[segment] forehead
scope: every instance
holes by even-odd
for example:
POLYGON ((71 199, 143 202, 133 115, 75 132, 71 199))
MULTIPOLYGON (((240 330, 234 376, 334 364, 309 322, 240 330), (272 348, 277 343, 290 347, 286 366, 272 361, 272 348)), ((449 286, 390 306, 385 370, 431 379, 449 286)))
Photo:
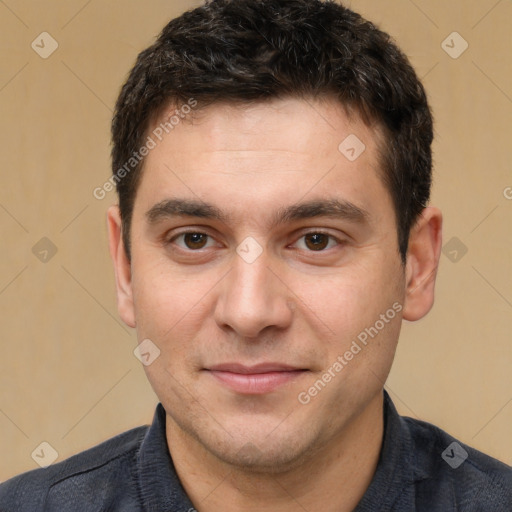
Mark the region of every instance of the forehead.
POLYGON ((141 202, 146 209, 171 195, 179 195, 212 203, 212 197, 217 198, 223 208, 236 204, 264 208, 271 204, 297 201, 302 196, 322 196, 340 187, 345 195, 359 196, 362 203, 374 201, 379 194, 386 194, 380 176, 378 145, 381 137, 378 127, 366 125, 357 114, 348 112, 338 101, 329 98, 315 99, 288 98, 249 104, 218 103, 194 111, 176 104, 166 109, 151 124, 146 135, 155 140, 155 146, 146 157, 136 202, 141 202), (366 199, 363 189, 368 192, 366 199))
POLYGON ((223 101, 204 106, 197 106, 197 102, 191 98, 187 101, 171 103, 150 121, 147 132, 151 137, 156 133, 157 143, 163 137, 169 145, 173 145, 172 139, 178 137, 180 142, 175 144, 175 150, 185 151, 193 147, 195 151, 221 150, 264 149, 285 150, 290 147, 297 151, 297 144, 303 144, 306 151, 309 142, 332 149, 334 143, 342 141, 347 134, 358 134, 369 148, 383 139, 379 123, 365 124, 356 109, 345 106, 332 96, 323 96, 316 98, 301 98, 293 97, 277 98, 256 102, 233 102, 223 101), (190 104, 196 105, 194 109, 190 104))

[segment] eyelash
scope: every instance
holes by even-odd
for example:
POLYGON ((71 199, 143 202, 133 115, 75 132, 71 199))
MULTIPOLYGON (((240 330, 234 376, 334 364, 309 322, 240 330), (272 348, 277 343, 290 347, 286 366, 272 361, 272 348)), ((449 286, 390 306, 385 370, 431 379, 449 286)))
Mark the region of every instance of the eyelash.
MULTIPOLYGON (((344 243, 341 240, 329 233, 320 229, 318 230, 312 230, 304 233, 296 240, 298 241, 304 238, 309 235, 323 235, 328 237, 330 242, 333 239, 338 247, 344 243)), ((207 233, 199 231, 194 231, 186 231, 176 234, 166 241, 166 245, 171 245, 175 240, 186 235, 197 234, 204 235, 212 239, 214 238, 207 233)), ((197 250, 192 249, 179 247, 180 250, 188 252, 199 252, 206 248, 196 249, 197 250)), ((311 250, 307 250, 307 252, 316 253, 314 252, 320 253, 328 251, 330 249, 322 249, 317 251, 311 250)))

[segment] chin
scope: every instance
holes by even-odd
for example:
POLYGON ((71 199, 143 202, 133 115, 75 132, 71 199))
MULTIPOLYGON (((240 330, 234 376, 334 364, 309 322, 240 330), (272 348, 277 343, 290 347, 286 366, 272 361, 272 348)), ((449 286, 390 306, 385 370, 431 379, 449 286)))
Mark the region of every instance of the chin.
POLYGON ((291 470, 300 465, 305 456, 302 450, 292 452, 282 445, 279 450, 270 450, 266 448, 262 450, 253 443, 248 442, 237 451, 233 451, 231 448, 226 451, 221 451, 218 446, 212 451, 217 458, 230 465, 246 472, 268 474, 280 474, 291 470))
POLYGON ((282 432, 277 436, 275 432, 268 434, 262 429, 251 434, 242 431, 237 435, 230 435, 224 430, 211 431, 206 432, 190 432, 204 448, 219 460, 223 462, 246 472, 272 474, 284 473, 301 465, 312 452, 319 441, 313 437, 311 431, 306 439, 304 432, 299 429, 293 432, 282 432))

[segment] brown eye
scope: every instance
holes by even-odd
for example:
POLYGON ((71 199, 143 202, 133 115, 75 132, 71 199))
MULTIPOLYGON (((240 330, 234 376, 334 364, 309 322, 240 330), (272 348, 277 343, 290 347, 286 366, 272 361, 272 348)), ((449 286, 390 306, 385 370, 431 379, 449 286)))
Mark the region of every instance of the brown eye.
POLYGON ((330 236, 322 233, 311 233, 304 236, 306 246, 311 250, 316 251, 320 251, 326 248, 329 242, 330 236))
POLYGON ((187 248, 192 249, 199 249, 203 248, 206 244, 208 239, 208 235, 201 233, 185 233, 181 236, 183 236, 183 240, 187 248))

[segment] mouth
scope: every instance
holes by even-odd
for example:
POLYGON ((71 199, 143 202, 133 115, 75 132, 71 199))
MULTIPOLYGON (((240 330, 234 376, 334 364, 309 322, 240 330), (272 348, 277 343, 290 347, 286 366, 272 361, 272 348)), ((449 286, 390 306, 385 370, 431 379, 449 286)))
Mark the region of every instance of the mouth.
POLYGON ((276 390, 284 385, 293 381, 305 374, 308 370, 279 363, 263 363, 256 365, 248 366, 237 363, 227 363, 216 365, 204 369, 209 373, 221 384, 238 393, 255 395, 268 393, 276 390))

